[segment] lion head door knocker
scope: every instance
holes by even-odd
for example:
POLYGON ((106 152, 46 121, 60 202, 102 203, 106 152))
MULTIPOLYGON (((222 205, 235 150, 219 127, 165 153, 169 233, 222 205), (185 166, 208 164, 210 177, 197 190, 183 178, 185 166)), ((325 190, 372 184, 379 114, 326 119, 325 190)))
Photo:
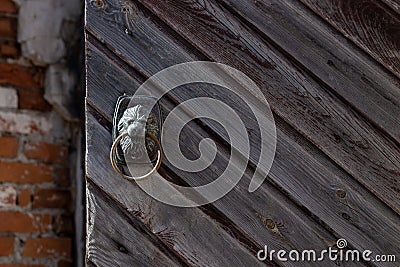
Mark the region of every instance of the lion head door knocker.
POLYGON ((127 96, 123 96, 118 99, 114 113, 113 126, 113 144, 111 148, 110 157, 111 164, 115 171, 122 177, 129 180, 140 180, 148 177, 157 171, 161 164, 162 158, 162 151, 160 142, 161 116, 160 108, 155 99, 145 96, 137 96, 133 97, 127 96), (130 166, 139 166, 145 164, 153 166, 146 173, 138 175, 126 174, 136 168, 130 166))

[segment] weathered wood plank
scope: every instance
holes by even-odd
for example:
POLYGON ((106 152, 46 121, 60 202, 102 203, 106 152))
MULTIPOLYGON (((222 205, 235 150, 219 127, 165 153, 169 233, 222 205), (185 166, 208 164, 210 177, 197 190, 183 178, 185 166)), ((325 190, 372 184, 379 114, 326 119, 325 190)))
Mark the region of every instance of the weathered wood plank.
MULTIPOLYGON (((290 138, 286 136, 290 131, 287 126, 282 126, 284 133, 279 133, 277 157, 270 174, 272 179, 288 192, 299 203, 322 220, 340 236, 347 238, 353 244, 358 244, 359 249, 373 246, 375 251, 385 251, 388 247, 394 249, 399 247, 397 239, 399 228, 396 224, 398 217, 366 190, 358 188, 357 184, 345 173, 339 172, 338 168, 328 161, 324 157, 316 148, 306 152, 302 146, 292 144, 301 138, 298 134, 290 138), (346 191, 346 198, 337 197, 338 189, 346 191), (387 229, 380 229, 382 224, 387 225, 387 229), (377 238, 378 231, 380 236, 385 235, 385 238, 377 238), (329 164, 335 166, 328 169, 329 164), (305 161, 309 164, 302 166, 305 161), (318 162, 324 158, 324 162, 318 162), (311 151, 314 155, 310 155, 311 151)), ((88 100, 106 113, 112 114, 112 107, 110 103, 122 93, 133 93, 136 84, 136 88, 141 81, 136 82, 130 78, 109 61, 100 63, 101 56, 96 51, 92 57, 96 64, 89 64, 96 66, 96 74, 89 83, 101 85, 105 88, 112 88, 116 85, 114 90, 107 90, 107 94, 99 92, 88 96, 88 100)), ((189 134, 194 141, 189 143, 189 138, 185 139, 185 150, 196 150, 197 136, 203 130, 196 128, 192 128, 189 134)), ((219 203, 215 203, 216 207, 225 213, 229 213, 226 207, 219 203)), ((236 222, 246 220, 237 215, 227 215, 236 222)), ((257 200, 245 195, 238 199, 249 199, 248 202, 257 204, 257 200)), ((198 176, 193 176, 192 184, 198 180, 206 180, 198 176)), ((290 230, 285 224, 286 232, 296 233, 296 230, 290 230)), ((228 194, 226 200, 228 204, 233 201, 228 194)), ((311 144, 303 144, 304 147, 309 148, 311 144)), ((237 206, 244 205, 236 200, 237 206)), ((224 163, 215 162, 223 167, 224 163)), ((280 221, 287 221, 287 219, 280 219, 280 221)), ((249 228, 243 227, 247 232, 249 228)), ((131 72, 133 76, 138 75, 131 72)), ((244 186, 242 191, 246 191, 244 186)))
MULTIPOLYGON (((261 189, 251 194, 246 191, 251 177, 247 173, 233 191, 213 204, 220 211, 229 219, 240 228, 242 232, 261 247, 265 244, 274 249, 285 249, 289 250, 294 248, 303 249, 310 247, 322 249, 335 243, 335 237, 312 220, 270 185, 266 185, 261 189), (274 223, 277 228, 269 229, 265 224, 267 220, 274 223)), ((90 88, 104 88, 100 90, 90 90, 87 101, 99 110, 104 111, 104 115, 111 123, 111 115, 113 111, 113 102, 120 95, 124 93, 132 94, 139 85, 139 81, 131 78, 116 68, 114 64, 109 61, 101 62, 102 56, 90 45, 88 57, 90 63, 89 68, 94 67, 87 81, 90 88)), ((217 167, 212 168, 205 172, 187 174, 178 170, 166 162, 164 164, 190 185, 198 185, 200 180, 202 184, 211 182, 220 171, 217 167)), ((188 132, 181 132, 181 136, 185 141, 185 145, 182 149, 186 155, 193 156, 193 151, 197 151, 198 140, 203 136, 207 135, 199 126, 193 125, 187 128, 188 132)), ((229 155, 224 155, 220 152, 212 166, 223 167, 229 159, 229 155)), ((162 104, 165 112, 173 107, 164 100, 162 104)), ((227 151, 218 143, 219 150, 227 151)))
MULTIPOLYGON (((361 116, 335 96, 324 86, 320 84, 290 62, 282 55, 232 16, 224 9, 210 1, 205 1, 202 5, 196 2, 156 1, 143 1, 144 4, 171 27, 213 60, 225 63, 242 71, 257 82, 276 113, 315 144, 360 182, 395 210, 400 213, 400 187, 399 183, 400 169, 400 150, 398 146, 384 136, 361 116)), ((145 27, 145 23, 140 22, 140 13, 137 8, 131 14, 131 21, 135 20, 135 36, 145 27)), ((105 39, 118 49, 122 46, 115 42, 115 34, 105 39)), ((125 47, 123 55, 133 55, 125 47)), ((150 65, 146 62, 135 61, 136 64, 150 65)), ((129 46, 128 38, 123 46, 129 46)), ((143 39, 152 34, 151 30, 143 39)), ((257 137, 252 140, 258 142, 257 137)))
POLYGON ((270 1, 230 0, 219 0, 243 20, 255 27, 263 35, 274 42, 278 47, 286 52, 301 65, 303 69, 307 69, 330 87, 334 91, 386 133, 400 143, 400 126, 398 122, 400 115, 400 82, 378 63, 357 49, 344 37, 332 31, 331 27, 324 22, 313 12, 296 0, 281 1, 275 0, 270 1))
POLYGON ((144 226, 136 226, 142 222, 133 222, 125 210, 121 210, 121 207, 90 182, 88 181, 86 191, 87 215, 87 235, 86 258, 88 266, 180 266, 186 266, 172 255, 166 255, 160 251, 160 247, 152 243, 149 239, 149 234, 144 232, 149 231, 144 226))
POLYGON ((400 78, 400 16, 379 1, 369 0, 299 0, 318 14, 334 27, 355 43, 374 58, 381 63, 400 78))
POLYGON ((127 210, 134 220, 142 222, 160 241, 190 266, 261 266, 265 264, 259 261, 236 240, 225 232, 220 226, 197 208, 182 208, 170 206, 154 200, 143 191, 135 184, 119 177, 110 166, 108 155, 111 144, 111 133, 101 126, 91 114, 87 112, 87 174, 87 178, 97 185, 119 203, 122 209, 127 210))
MULTIPOLYGON (((305 88, 297 82, 306 83, 308 78, 301 76, 297 79, 292 81, 299 88, 294 88, 293 85, 282 79, 282 75, 261 67, 259 71, 255 68, 245 72, 252 76, 257 73, 257 81, 261 84, 267 84, 262 87, 267 95, 271 104, 275 105, 275 110, 293 126, 302 132, 335 161, 374 192, 394 209, 398 211, 398 193, 398 181, 399 152, 396 145, 385 139, 373 128, 349 108, 340 103, 336 98, 314 83, 309 83, 305 88), (269 86, 267 92, 264 86, 269 86), (260 71, 266 72, 264 76, 260 71)), ((181 42, 166 31, 159 30, 160 25, 154 24, 150 16, 144 16, 137 6, 131 6, 136 11, 131 13, 131 19, 126 22, 123 17, 114 12, 112 18, 106 17, 101 21, 103 10, 89 10, 93 16, 98 16, 98 21, 88 21, 87 28, 101 39, 114 40, 112 49, 114 50, 142 73, 149 76, 162 69, 173 64, 198 59, 194 53, 187 52, 188 48, 181 48, 181 42), (124 30, 131 21, 135 21, 135 27, 131 35, 124 34, 124 30), (103 29, 104 24, 107 28, 103 29)), ((238 59, 226 55, 234 67, 242 59, 241 52, 235 47, 231 47, 232 52, 237 51, 238 59)), ((214 53, 217 60, 226 61, 222 56, 225 49, 214 53)), ((117 4, 107 2, 108 9, 112 10, 119 9, 117 4)), ((255 136, 251 141, 255 150, 257 150, 259 140, 255 136)), ((210 41, 206 44, 201 40, 196 44, 204 46, 215 43, 210 41)), ((249 62, 240 69, 246 68, 257 63, 249 62)), ((263 54, 270 49, 264 47, 263 51, 256 51, 263 54)), ((294 75, 292 71, 288 71, 286 76, 294 75)), ((197 33, 202 28, 198 25, 197 33)), ((256 161, 257 157, 251 159, 256 161)))

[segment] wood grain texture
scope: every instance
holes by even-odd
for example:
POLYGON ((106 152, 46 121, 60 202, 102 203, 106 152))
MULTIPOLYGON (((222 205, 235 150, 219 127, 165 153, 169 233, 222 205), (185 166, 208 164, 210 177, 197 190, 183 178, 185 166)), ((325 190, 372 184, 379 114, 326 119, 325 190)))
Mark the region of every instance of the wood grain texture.
POLYGON ((230 10, 253 27, 259 32, 274 43, 277 47, 299 63, 302 67, 318 77, 321 81, 329 86, 331 90, 339 95, 381 129, 400 143, 400 125, 398 121, 400 114, 400 84, 398 79, 391 75, 378 63, 362 52, 355 49, 346 38, 332 31, 331 27, 321 20, 318 16, 296 0, 280 1, 274 0, 270 1, 230 0, 219 0, 230 10))
MULTIPOLYGON (((362 138, 370 137, 366 142, 377 139, 379 144, 369 153, 356 154, 357 164, 373 161, 365 156, 374 155, 377 146, 392 164, 396 167, 396 148, 389 150, 390 142, 349 108, 299 69, 285 61, 279 61, 284 67, 276 65, 277 58, 259 65, 261 72, 248 67, 246 71, 253 70, 257 78, 265 71, 267 78, 272 80, 264 90, 278 90, 282 82, 285 97, 275 99, 275 109, 285 120, 277 118, 278 132, 278 145, 275 163, 265 184, 253 194, 248 194, 247 187, 251 173, 246 173, 241 182, 235 189, 221 200, 201 209, 176 209, 153 200, 134 185, 118 178, 107 164, 110 142, 110 121, 116 98, 125 92, 130 94, 148 76, 170 65, 191 60, 206 59, 203 55, 196 51, 167 27, 137 5, 130 2, 96 1, 90 2, 87 30, 102 42, 120 58, 113 55, 93 38, 97 48, 88 43, 88 118, 88 142, 87 175, 100 189, 99 194, 107 193, 122 211, 126 210, 126 219, 144 226, 143 231, 148 234, 145 247, 151 252, 152 246, 167 247, 169 251, 160 252, 169 259, 179 263, 197 266, 255 265, 260 264, 252 254, 265 244, 273 248, 325 248, 340 237, 346 238, 353 249, 371 249, 376 253, 396 253, 399 249, 399 217, 391 210, 332 161, 344 160, 343 164, 354 168, 352 174, 359 174, 353 163, 326 152, 329 146, 322 149, 330 158, 324 155, 317 147, 324 146, 325 140, 317 140, 317 134, 310 136, 310 131, 324 132, 324 126, 346 140, 341 148, 345 147, 349 156, 352 150, 360 148, 367 149, 363 144, 347 142, 358 136, 360 129, 367 128, 361 134, 362 138), (293 130, 292 126, 304 133, 301 123, 306 114, 316 116, 315 125, 306 131, 308 140, 293 130), (331 120, 331 116, 345 116, 332 125, 318 124, 318 120, 331 120), (317 96, 321 96, 315 112, 310 112, 306 107, 317 96), (306 108, 301 115, 293 115, 290 111, 296 105, 306 108), (289 83, 279 77, 283 71, 289 76, 289 83), (342 132, 349 126, 351 131, 342 132), (279 105, 279 101, 290 102, 279 105), (310 138, 317 146, 310 143, 310 138)), ((285 58, 262 41, 258 42, 260 49, 253 49, 252 38, 258 40, 256 35, 238 35, 232 39, 229 35, 219 50, 205 44, 213 34, 212 30, 207 33, 201 25, 195 29, 206 35, 205 41, 198 41, 195 33, 178 32, 209 57, 227 60, 233 65, 238 62, 243 63, 240 50, 245 47, 246 55, 252 55, 249 66, 255 66, 264 49, 273 55, 285 58), (226 53, 236 53, 236 61, 226 53)), ((216 137, 219 150, 215 166, 224 166, 229 156, 226 146, 227 135, 213 123, 203 121, 188 125, 184 151, 191 157, 198 157, 198 141, 203 137, 216 137)), ((188 97, 212 95, 237 105, 236 109, 241 116, 246 117, 248 129, 256 131, 256 126, 249 113, 230 95, 208 87, 190 86, 185 93, 178 90, 163 102, 164 109, 168 110, 188 97)), ((167 179, 193 185, 199 182, 209 182, 219 168, 213 168, 202 173, 187 176, 166 162, 161 173, 167 179)), ((219 18, 206 26, 224 33, 219 27, 221 22, 233 29, 238 25, 226 10, 222 18, 216 7, 207 3, 206 8, 201 6, 195 10, 201 15, 192 17, 209 20, 207 8, 211 8, 213 16, 219 18)), ((258 137, 255 133, 252 145, 253 151, 258 149, 258 137)), ((386 166, 374 170, 377 179, 386 166)), ((251 159, 253 163, 258 159, 256 150, 251 159)), ((182 16, 186 15, 193 11, 184 11, 182 16)), ((291 265, 277 261, 281 265, 291 265)), ((191 23, 182 24, 184 28, 191 23)))
MULTIPOLYGON (((311 78, 285 60, 281 55, 270 47, 233 18, 227 16, 224 10, 210 3, 204 7, 193 7, 185 2, 176 7, 172 2, 163 7, 161 2, 154 3, 147 1, 146 3, 154 12, 165 20, 183 36, 211 58, 242 70, 259 84, 275 112, 327 154, 337 163, 394 209, 398 212, 399 194, 398 176, 400 153, 398 147, 386 138, 359 115, 311 78), (218 21, 214 19, 219 13, 221 17, 218 21), (173 25, 186 25, 178 28, 173 25)), ((106 2, 106 9, 92 8, 88 10, 90 15, 100 19, 87 22, 87 29, 100 39, 113 43, 108 45, 123 59, 127 60, 140 72, 148 76, 170 65, 196 59, 195 54, 186 48, 176 49, 182 42, 166 30, 157 30, 160 26, 151 21, 150 16, 145 16, 135 4, 129 4, 132 11, 127 19, 125 15, 112 11, 121 9, 118 3, 106 2), (125 34, 126 27, 131 27, 130 34, 125 34), (114 15, 110 17, 104 16, 106 12, 114 15), (133 29, 130 25, 136 25, 133 29)), ((251 141, 257 151, 259 139, 255 136, 251 141)), ((255 162, 257 157, 252 157, 255 162)))
POLYGON ((399 14, 400 14, 400 1, 396 0, 381 0, 385 3, 396 12, 399 14))
POLYGON ((388 8, 382 2, 373 0, 300 0, 306 5, 318 14, 338 30, 390 70, 400 78, 400 16, 388 8))
MULTIPOLYGON (((325 223, 339 236, 344 237, 358 248, 373 247, 375 251, 397 250, 400 246, 397 240, 399 228, 396 224, 398 217, 367 191, 359 188, 349 176, 330 163, 316 148, 310 149, 310 144, 296 145, 294 141, 302 138, 295 135, 289 138, 287 134, 292 131, 289 126, 282 126, 283 132, 279 132, 277 155, 275 162, 270 174, 272 180, 294 198, 297 203, 307 208, 309 212, 325 223), (344 190, 346 197, 341 199, 337 195, 337 190, 344 190), (386 238, 378 238, 374 236, 378 233, 386 238), (381 229, 382 224, 386 225, 386 229, 381 229), (303 147, 309 148, 307 152, 303 147), (309 163, 304 166, 303 162, 309 163)), ((262 214, 270 214, 269 217, 283 225, 283 230, 279 228, 285 240, 287 237, 287 233, 291 233, 290 241, 295 245, 302 237, 297 235, 298 231, 304 231, 301 221, 294 223, 297 219, 290 218, 291 216, 280 210, 295 210, 285 206, 275 207, 270 204, 271 198, 266 201, 258 207, 259 198, 264 199, 273 193, 267 191, 255 192, 255 196, 248 196, 246 189, 247 178, 244 186, 240 184, 236 190, 214 204, 220 210, 236 223, 255 240, 263 240, 260 230, 252 226, 248 226, 252 214, 247 214, 246 209, 254 210, 262 214), (236 211, 232 213, 230 203, 235 202, 236 211), (266 207, 267 211, 263 211, 262 205, 266 207)), ((101 62, 102 56, 95 51, 89 50, 92 55, 89 66, 93 66, 98 71, 88 82, 92 89, 101 85, 105 88, 110 88, 107 93, 93 92, 88 97, 88 101, 107 113, 112 115, 112 100, 124 92, 132 94, 141 81, 136 82, 109 60, 101 62), (111 89, 117 83, 116 89, 111 89)), ((196 136, 205 130, 193 126, 187 134, 191 137, 185 139, 184 151, 196 151, 198 142, 196 136)), ((184 179, 192 184, 199 180, 208 180, 202 175, 193 175, 184 179)), ((218 160, 214 163, 218 166, 224 166, 224 162, 218 160)), ((184 173, 177 171, 177 176, 185 177, 184 173)), ((304 221, 304 215, 299 215, 299 219, 304 221)), ((308 237, 315 242, 314 237, 308 237)))
POLYGON ((160 251, 160 247, 152 243, 149 239, 149 235, 141 224, 142 223, 132 220, 125 210, 122 210, 118 203, 107 197, 105 193, 89 182, 86 191, 87 215, 87 243, 86 258, 88 266, 185 266, 172 255, 166 255, 160 251))
MULTIPOLYGON (((259 248, 265 244, 274 249, 287 249, 313 247, 323 248, 335 242, 335 237, 312 220, 275 189, 268 185, 250 195, 246 190, 251 177, 246 174, 232 192, 213 204, 228 219, 238 226, 243 233, 256 243, 259 248), (267 220, 278 226, 270 230, 266 225, 267 220)), ((113 109, 113 104, 116 97, 124 93, 132 94, 139 85, 137 78, 132 79, 107 60, 93 48, 88 52, 89 67, 97 70, 92 76, 88 77, 88 87, 98 90, 90 90, 87 101, 98 110, 105 111, 104 115, 111 123, 111 116, 113 109), (99 90, 99 88, 106 88, 109 90, 99 90), (119 85, 113 89, 115 84, 119 85)), ((163 165, 175 171, 174 176, 180 177, 190 185, 198 185, 198 182, 207 183, 212 181, 215 174, 220 172, 219 168, 225 167, 229 156, 226 151, 219 143, 219 150, 224 151, 225 155, 221 151, 213 165, 215 167, 203 172, 187 174, 174 168, 165 160, 163 165)), ((184 141, 183 151, 189 156, 193 156, 193 151, 197 151, 198 141, 205 133, 199 126, 193 125, 181 134, 184 141)), ((172 108, 171 104, 163 100, 162 105, 165 113, 172 108)))
POLYGON ((365 121, 365 119, 327 90, 325 86, 320 84, 289 61, 282 55, 225 10, 211 1, 198 2, 152 1, 142 1, 145 5, 212 60, 225 63, 244 72, 258 84, 268 100, 274 112, 285 120, 294 128, 304 135, 364 185, 378 196, 395 210, 400 212, 400 187, 399 183, 400 171, 400 148, 384 136, 375 128, 365 121))
POLYGON ((121 209, 128 211, 132 219, 141 222, 159 241, 163 245, 188 265, 193 266, 261 266, 265 264, 260 262, 235 239, 228 234, 215 222, 197 208, 186 209, 167 205, 153 199, 135 184, 119 177, 110 166, 108 154, 111 143, 111 133, 100 125, 92 114, 87 113, 87 160, 87 178, 94 183, 117 202, 121 209))

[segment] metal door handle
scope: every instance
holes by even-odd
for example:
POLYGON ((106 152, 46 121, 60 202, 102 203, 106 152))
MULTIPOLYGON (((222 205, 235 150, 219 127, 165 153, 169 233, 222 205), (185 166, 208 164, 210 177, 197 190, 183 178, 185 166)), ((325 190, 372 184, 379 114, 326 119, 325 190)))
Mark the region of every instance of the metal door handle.
POLYGON ((146 178, 150 176, 158 170, 161 165, 162 159, 162 150, 161 145, 158 140, 156 136, 152 134, 146 134, 154 141, 158 148, 157 155, 157 161, 155 165, 151 171, 144 175, 140 176, 129 176, 124 174, 120 169, 117 164, 115 159, 115 155, 117 147, 123 137, 124 138, 125 136, 129 136, 128 132, 126 131, 119 135, 115 140, 111 148, 110 154, 110 158, 111 164, 114 170, 122 177, 129 180, 141 180, 146 178))
MULTIPOLYGON (((113 127, 113 143, 110 152, 110 159, 111 165, 118 175, 126 179, 136 181, 144 179, 155 173, 161 165, 162 159, 162 148, 159 140, 161 125, 161 113, 158 105, 153 98, 145 96, 139 96, 132 97, 124 95, 118 99, 114 114, 113 127), (125 165, 129 167, 136 166, 135 164, 150 163, 155 161, 154 166, 146 174, 140 175, 129 175, 125 174, 122 167, 125 165), (149 157, 149 152, 152 152, 153 157, 149 157)), ((129 171, 133 170, 129 168, 129 171)))

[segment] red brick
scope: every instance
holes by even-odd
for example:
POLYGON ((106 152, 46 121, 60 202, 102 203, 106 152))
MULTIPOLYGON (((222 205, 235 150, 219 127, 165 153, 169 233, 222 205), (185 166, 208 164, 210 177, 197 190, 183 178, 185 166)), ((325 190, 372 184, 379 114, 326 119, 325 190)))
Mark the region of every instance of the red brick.
POLYGON ((67 158, 68 154, 67 147, 58 145, 41 142, 34 142, 30 143, 26 143, 24 147, 24 152, 25 156, 31 159, 35 159, 50 163, 56 163, 58 164, 67 163, 67 158))
POLYGON ((68 190, 52 189, 37 189, 34 194, 32 206, 34 208, 70 208, 71 206, 71 195, 69 191, 68 190))
POLYGON ((18 205, 24 207, 29 205, 31 201, 31 193, 29 189, 22 189, 19 191, 18 198, 18 205))
POLYGON ((12 17, 0 17, 0 37, 4 37, 15 38, 17 35, 17 19, 12 17))
POLYGON ((26 109, 42 111, 49 111, 52 109, 50 104, 44 99, 42 91, 28 90, 24 90, 22 89, 18 91, 19 107, 21 109, 26 109))
POLYGON ((12 206, 16 204, 16 191, 14 187, 10 186, 1 186, 0 184, 0 207, 5 207, 12 206))
POLYGON ((13 1, 11 0, 0 0, 0 13, 16 14, 17 12, 17 7, 13 1))
POLYGON ((17 156, 18 152, 18 140, 16 137, 6 136, 2 136, 4 137, 0 137, 0 157, 4 157, 13 158, 17 156))
POLYGON ((17 211, 0 211, 0 232, 7 232, 14 233, 12 232, 23 233, 41 233, 48 232, 51 228, 51 216, 47 214, 38 214, 24 213, 17 211))
POLYGON ((2 63, 0 66, 0 83, 5 84, 24 87, 33 88, 43 88, 44 78, 43 69, 35 67, 27 67, 14 64, 10 64, 2 63))
POLYGON ((12 237, 0 237, 0 256, 8 256, 14 253, 14 238, 12 237))
POLYGON ((29 264, 25 265, 27 264, 15 263, 0 263, 0 267, 45 267, 45 265, 44 265, 38 264, 40 265, 34 264, 29 264))
POLYGON ((18 58, 19 56, 19 46, 17 42, 16 41, 6 40, 0 40, 0 56, 4 58, 18 58))
POLYGON ((0 162, 0 182, 28 183, 37 183, 52 182, 53 180, 52 168, 46 165, 29 163, 9 162, 0 162))
POLYGON ((71 258, 71 249, 72 243, 70 238, 29 238, 26 242, 22 255, 23 257, 40 258, 48 257, 52 257, 71 258))

